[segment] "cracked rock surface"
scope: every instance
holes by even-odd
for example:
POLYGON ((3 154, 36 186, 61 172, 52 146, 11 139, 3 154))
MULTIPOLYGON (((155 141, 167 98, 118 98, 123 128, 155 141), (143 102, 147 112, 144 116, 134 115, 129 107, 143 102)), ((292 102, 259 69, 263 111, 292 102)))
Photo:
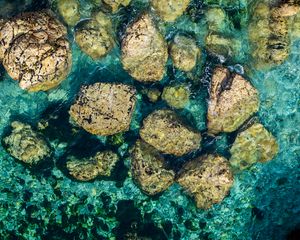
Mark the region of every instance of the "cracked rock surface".
POLYGON ((136 91, 134 87, 122 84, 100 83, 96 83, 92 85, 82 87, 75 102, 71 107, 69 112, 73 120, 80 126, 92 134, 105 136, 127 131, 129 128, 133 111, 135 107, 136 99, 135 95, 136 91))
POLYGON ((172 185, 174 181, 175 173, 171 170, 166 170, 165 165, 164 158, 155 148, 139 139, 134 146, 131 154, 132 156, 131 170, 133 178, 137 184, 146 194, 150 195, 154 195, 162 192, 172 185))
POLYGON ((179 173, 177 181, 190 195, 194 197, 195 201, 198 208, 207 209, 211 207, 214 204, 221 202, 228 193, 233 183, 233 176, 230 170, 228 161, 224 157, 211 155, 205 155, 191 161, 187 163, 179 173))
POLYGON ((34 91, 47 90, 57 86, 60 82, 66 78, 71 68, 71 52, 68 40, 66 38, 67 31, 63 25, 55 19, 51 12, 31 12, 21 14, 5 22, 0 29, 0 58, 3 62, 3 66, 14 80, 18 80, 21 88, 30 91, 34 91))
POLYGON ((241 76, 237 74, 231 74, 229 70, 218 66, 214 71, 210 89, 210 100, 208 106, 207 121, 208 119, 208 129, 209 133, 216 134, 222 132, 232 132, 236 130, 248 119, 256 112, 258 111, 259 101, 257 90, 247 81, 241 76))
POLYGON ((140 130, 140 135, 143 140, 157 149, 163 153, 168 154, 172 154, 176 156, 181 156, 188 153, 200 148, 201 134, 195 131, 185 124, 182 121, 176 114, 173 110, 156 110, 146 117, 143 121, 143 126, 140 130))
POLYGON ((154 82, 159 81, 163 78, 165 71, 165 66, 167 61, 168 55, 167 44, 162 36, 159 32, 149 14, 143 14, 130 26, 127 29, 121 45, 122 51, 122 56, 121 56, 124 69, 135 79, 141 82, 154 82))

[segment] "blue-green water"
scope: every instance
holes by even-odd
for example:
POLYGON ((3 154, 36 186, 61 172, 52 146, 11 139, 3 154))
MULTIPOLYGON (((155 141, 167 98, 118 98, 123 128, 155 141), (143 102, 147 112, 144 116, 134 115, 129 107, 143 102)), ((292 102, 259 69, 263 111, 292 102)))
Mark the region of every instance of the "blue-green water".
MULTIPOLYGON (((300 69, 300 40, 293 39, 289 58, 282 65, 260 72, 253 69, 249 56, 249 47, 246 32, 248 17, 247 1, 206 1, 196 1, 191 5, 196 8, 192 19, 190 10, 175 22, 162 27, 162 31, 168 39, 178 31, 187 31, 194 34, 201 49, 203 56, 196 73, 198 81, 194 81, 172 67, 172 63, 168 63, 167 74, 161 83, 150 86, 160 88, 173 82, 186 82, 191 86, 193 98, 190 104, 183 110, 177 112, 186 116, 200 131, 205 132, 206 102, 211 71, 215 65, 220 64, 219 60, 208 56, 205 50, 204 38, 207 31, 203 13, 207 5, 219 5, 238 18, 241 28, 233 27, 232 34, 244 43, 238 53, 225 61, 223 66, 234 66, 238 64, 244 67, 246 76, 259 91, 260 101, 259 119, 276 138, 280 147, 279 154, 270 162, 263 164, 256 164, 248 170, 235 175, 234 184, 228 197, 208 210, 198 210, 193 202, 176 183, 159 196, 149 197, 142 193, 129 176, 130 160, 128 149, 135 141, 142 119, 154 109, 166 106, 162 101, 152 105, 142 94, 142 89, 150 87, 135 81, 124 71, 120 62, 120 51, 118 45, 107 57, 97 62, 82 53, 74 42, 72 28, 69 29, 69 38, 72 43, 73 67, 69 76, 58 88, 45 92, 29 93, 20 89, 17 83, 1 70, 0 95, 0 135, 4 136, 13 120, 20 119, 35 126, 42 119, 49 120, 49 129, 44 132, 55 152, 49 164, 31 169, 10 157, 4 149, 0 146, 0 239, 123 239, 124 234, 131 231, 137 232, 139 236, 154 239, 178 239, 249 240, 253 239, 272 240, 286 239, 288 233, 300 227, 300 69), (125 134, 125 142, 120 146, 112 145, 109 138, 92 136, 81 130, 72 134, 68 120, 68 110, 81 85, 100 81, 131 83, 138 89, 138 105, 129 132, 125 134), (119 152, 121 160, 111 178, 84 183, 75 181, 66 174, 63 165, 66 154, 77 151, 84 155, 102 149, 111 148, 119 152)), ((147 8, 147 1, 135 0, 127 9, 123 9, 115 15, 114 21, 119 22, 119 29, 125 28, 121 24, 131 20, 142 9, 147 8)), ((204 139, 204 151, 228 152, 226 135, 211 139, 204 139)), ((84 0, 82 13, 88 15, 91 4, 84 0)), ((180 165, 186 159, 178 159, 174 166, 180 165)), ((5 5, 7 1, 0 1, 0 7, 5 5)))

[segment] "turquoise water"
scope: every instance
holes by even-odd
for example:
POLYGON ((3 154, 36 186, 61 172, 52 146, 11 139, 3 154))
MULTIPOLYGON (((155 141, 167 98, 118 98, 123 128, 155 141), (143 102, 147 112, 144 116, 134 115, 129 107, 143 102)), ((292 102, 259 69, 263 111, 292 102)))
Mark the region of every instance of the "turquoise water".
MULTIPOLYGON (((156 104, 149 103, 141 93, 147 86, 134 81, 122 68, 118 46, 102 60, 94 61, 79 50, 73 39, 73 30, 69 28, 69 38, 72 43, 73 65, 70 75, 60 86, 47 92, 29 93, 20 89, 17 83, 1 70, 0 93, 0 133, 3 137, 7 132, 12 121, 17 119, 35 125, 42 119, 49 120, 49 129, 44 132, 55 152, 49 164, 30 169, 13 158, 0 146, 0 239, 124 239, 124 234, 131 231, 137 232, 139 236, 151 239, 179 239, 248 240, 255 239, 270 240, 285 239, 289 232, 300 227, 300 69, 300 40, 293 39, 290 56, 282 65, 260 72, 253 68, 249 59, 249 49, 246 32, 248 17, 247 1, 213 1, 207 0, 200 4, 198 0, 192 5, 197 11, 193 12, 193 18, 189 17, 192 11, 188 11, 174 23, 161 26, 161 30, 168 39, 178 31, 187 31, 194 34, 202 51, 202 59, 194 74, 197 80, 192 80, 183 73, 174 69, 169 61, 165 78, 159 83, 152 86, 160 88, 174 82, 185 82, 191 86, 193 98, 188 106, 177 113, 187 117, 196 129, 205 132, 206 103, 211 72, 214 66, 220 64, 220 60, 208 55, 205 50, 204 39, 207 31, 203 13, 207 5, 220 5, 237 17, 242 26, 228 30, 244 44, 237 54, 225 60, 222 65, 238 68, 239 63, 243 68, 247 77, 259 92, 260 100, 259 119, 276 138, 280 147, 279 154, 270 162, 263 164, 257 163, 249 169, 236 175, 233 186, 228 197, 208 210, 198 210, 193 202, 176 183, 159 196, 149 197, 142 193, 129 176, 130 160, 128 149, 135 142, 142 119, 153 110, 166 105, 161 101, 156 104), (71 130, 67 112, 81 85, 101 81, 131 83, 139 90, 137 109, 129 132, 125 134, 125 142, 120 146, 111 145, 109 138, 92 136, 80 129, 75 135, 71 130), (75 151, 85 155, 97 150, 107 148, 113 149, 119 152, 121 161, 110 178, 84 183, 69 178, 63 166, 66 154, 75 151)), ((142 9, 147 9, 147 1, 134 1, 129 8, 120 10, 115 16, 114 21, 119 23, 119 29, 142 9)), ((213 151, 227 155, 230 137, 221 135, 214 139, 205 138, 202 153, 213 151)), ((83 15, 88 16, 91 4, 87 0, 82 1, 83 15)), ((174 163, 174 168, 181 165, 187 159, 177 159, 174 163)), ((32 9, 30 4, 23 9, 32 9)), ((7 1, 0 1, 1 5, 7 1)))

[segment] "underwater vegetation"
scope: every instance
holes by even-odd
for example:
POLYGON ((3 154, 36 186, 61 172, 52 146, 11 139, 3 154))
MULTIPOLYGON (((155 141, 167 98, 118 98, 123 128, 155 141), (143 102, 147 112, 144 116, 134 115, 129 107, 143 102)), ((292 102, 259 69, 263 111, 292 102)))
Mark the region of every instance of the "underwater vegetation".
POLYGON ((46 240, 51 239, 112 239, 140 240, 144 239, 205 240, 279 240, 300 238, 300 9, 300 2, 295 0, 43 0, 0 0, 0 139, 0 239, 46 240))

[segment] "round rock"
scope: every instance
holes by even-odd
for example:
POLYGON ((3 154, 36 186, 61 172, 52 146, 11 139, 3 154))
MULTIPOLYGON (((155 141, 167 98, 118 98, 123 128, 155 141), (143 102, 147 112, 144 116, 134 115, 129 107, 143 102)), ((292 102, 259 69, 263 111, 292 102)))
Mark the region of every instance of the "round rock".
POLYGON ((127 131, 129 128, 133 111, 135 107, 136 99, 135 95, 136 91, 133 87, 123 84, 101 83, 96 83, 89 86, 83 86, 81 89, 75 102, 71 107, 69 112, 73 120, 80 126, 92 134, 105 136, 112 135, 121 132, 127 131))

